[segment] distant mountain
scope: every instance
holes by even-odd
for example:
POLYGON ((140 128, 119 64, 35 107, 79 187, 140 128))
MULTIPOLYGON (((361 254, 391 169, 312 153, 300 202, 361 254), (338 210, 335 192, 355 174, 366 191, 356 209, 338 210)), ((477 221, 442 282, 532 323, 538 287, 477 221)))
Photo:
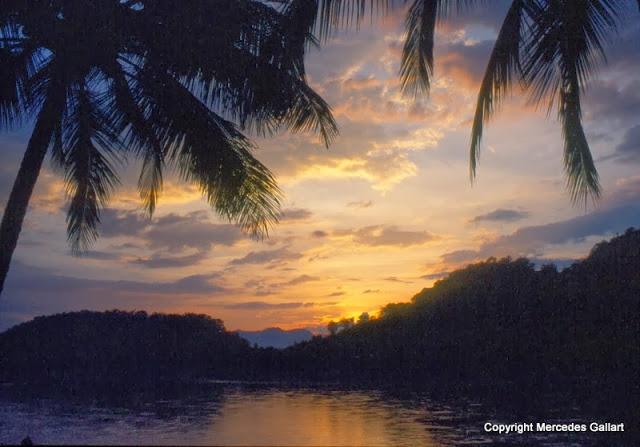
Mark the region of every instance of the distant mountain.
POLYGON ((265 348, 271 347, 281 349, 288 347, 300 342, 311 340, 313 336, 311 332, 305 329, 285 330, 278 328, 269 328, 259 331, 238 331, 239 336, 247 340, 250 344, 265 348))

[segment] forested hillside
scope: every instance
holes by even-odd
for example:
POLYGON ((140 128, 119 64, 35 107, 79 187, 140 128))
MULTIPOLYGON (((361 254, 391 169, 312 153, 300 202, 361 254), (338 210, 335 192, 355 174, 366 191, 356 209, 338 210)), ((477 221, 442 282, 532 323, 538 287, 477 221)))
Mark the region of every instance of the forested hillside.
POLYGON ((414 296, 410 303, 391 304, 383 308, 379 317, 367 319, 327 337, 316 337, 283 350, 254 348, 236 334, 227 332, 221 321, 198 315, 148 315, 143 312, 83 312, 41 317, 13 328, 0 335, 0 379, 53 382, 146 381, 202 378, 301 381, 412 383, 440 382, 493 384, 508 381, 525 385, 560 387, 589 384, 638 392, 640 369, 640 231, 630 229, 623 235, 596 245, 587 258, 560 272, 551 264, 538 269, 526 259, 490 259, 459 270, 414 296))

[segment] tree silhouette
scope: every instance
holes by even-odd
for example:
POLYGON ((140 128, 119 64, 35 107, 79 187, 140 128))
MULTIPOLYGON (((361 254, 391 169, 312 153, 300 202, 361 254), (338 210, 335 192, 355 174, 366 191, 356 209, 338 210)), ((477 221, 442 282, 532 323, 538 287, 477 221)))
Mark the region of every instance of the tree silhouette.
MULTIPOLYGON (((636 2, 628 0, 513 0, 507 12, 490 57, 480 89, 472 128, 470 151, 470 179, 475 178, 484 126, 489 118, 493 115, 517 78, 529 93, 533 102, 538 103, 548 99, 550 111, 556 103, 564 141, 564 164, 567 180, 567 188, 574 203, 598 198, 600 194, 598 175, 582 125, 581 116, 581 95, 598 62, 604 60, 606 41, 616 34, 620 19, 636 2)), ((356 27, 371 14, 386 15, 409 4, 405 23, 406 33, 400 67, 401 88, 404 94, 415 97, 429 92, 434 71, 434 47, 436 26, 454 14, 475 4, 485 5, 487 1, 469 0, 291 0, 317 20, 310 20, 310 28, 326 39, 337 28, 356 27)))
POLYGON ((82 253, 98 236, 99 215, 119 182, 117 169, 130 153, 143 161, 138 187, 147 212, 153 213, 162 189, 163 173, 168 168, 175 169, 185 181, 195 183, 217 213, 258 238, 266 235, 270 226, 278 220, 281 193, 271 172, 252 155, 253 143, 240 131, 245 128, 266 136, 286 127, 294 131, 314 131, 328 144, 338 131, 328 105, 306 84, 304 64, 308 25, 295 7, 273 8, 260 1, 201 0, 179 3, 172 0, 50 0, 6 0, 0 6, 0 131, 34 122, 33 130, 4 212, 0 232, 0 289, 1 293, 33 189, 47 153, 64 174, 70 202, 67 216, 68 236, 73 252, 82 253))
POLYGON ((365 382, 403 387, 407 385, 488 385, 500 397, 509 385, 537 394, 545 390, 589 390, 606 395, 615 390, 635 404, 640 389, 637 381, 640 368, 640 230, 629 230, 623 235, 595 246, 588 257, 561 271, 550 265, 537 268, 526 259, 493 258, 459 269, 414 296, 411 302, 385 306, 378 317, 354 324, 352 318, 330 323, 331 336, 315 337, 282 350, 252 347, 236 333, 227 332, 221 321, 200 315, 148 315, 143 312, 78 312, 41 317, 16 326, 0 334, 0 381, 70 385, 80 382, 91 388, 98 383, 151 384, 161 381, 188 381, 200 378, 270 380, 336 382, 342 384, 365 382))

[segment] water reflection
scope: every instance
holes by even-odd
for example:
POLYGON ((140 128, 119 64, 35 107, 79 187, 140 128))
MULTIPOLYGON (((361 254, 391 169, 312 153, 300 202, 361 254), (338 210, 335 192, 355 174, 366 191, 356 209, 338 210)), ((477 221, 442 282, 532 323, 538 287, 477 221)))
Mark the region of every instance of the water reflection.
POLYGON ((434 441, 426 427, 418 421, 423 412, 418 408, 409 408, 396 402, 384 401, 375 393, 334 391, 330 392, 273 391, 251 395, 237 391, 229 394, 219 416, 214 418, 207 435, 213 444, 234 445, 253 445, 257 444, 280 445, 414 445, 435 446, 440 444, 434 441))
POLYGON ((368 390, 296 389, 259 385, 219 383, 183 388, 161 387, 156 389, 134 392, 111 390, 107 392, 51 394, 38 390, 25 391, 6 388, 0 391, 0 443, 16 443, 28 435, 37 443, 91 444, 222 445, 283 445, 402 446, 499 445, 588 446, 608 441, 607 445, 621 445, 622 439, 584 434, 551 434, 513 437, 490 436, 481 429, 486 421, 544 420, 551 421, 588 421, 588 416, 579 407, 561 406, 547 399, 547 409, 527 413, 468 398, 409 392, 403 394, 368 390))

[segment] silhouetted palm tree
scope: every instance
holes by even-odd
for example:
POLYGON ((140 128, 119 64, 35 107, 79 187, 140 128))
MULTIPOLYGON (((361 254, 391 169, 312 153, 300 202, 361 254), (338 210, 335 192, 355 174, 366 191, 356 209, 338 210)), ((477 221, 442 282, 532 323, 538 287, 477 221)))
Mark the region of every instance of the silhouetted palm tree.
POLYGON ((49 149, 55 164, 64 172, 70 203, 67 218, 69 240, 75 253, 83 250, 96 239, 100 213, 118 182, 117 166, 129 152, 143 159, 138 188, 147 210, 152 214, 161 191, 164 167, 176 168, 183 178, 198 185, 211 205, 221 216, 242 226, 246 231, 258 237, 265 235, 270 225, 278 220, 280 191, 271 173, 251 153, 253 145, 239 130, 247 128, 266 135, 285 127, 297 131, 317 131, 327 145, 338 132, 328 105, 306 84, 303 60, 308 40, 308 20, 292 5, 275 9, 259 1, 214 0, 138 0, 1 0, 0 11, 0 131, 35 121, 33 130, 5 211, 0 230, 0 293, 36 180, 49 149))
MULTIPOLYGON (((550 109, 557 104, 558 116, 562 126, 564 142, 564 162, 569 192, 574 203, 585 200, 590 196, 597 198, 600 194, 598 175, 582 125, 580 98, 589 76, 593 74, 597 62, 604 57, 606 40, 614 35, 619 24, 619 16, 637 1, 631 0, 513 0, 505 18, 489 60, 479 94, 472 130, 470 154, 470 173, 473 181, 480 152, 480 144, 485 123, 495 111, 517 77, 530 92, 535 103, 548 99, 550 109)), ((294 0, 316 17, 313 27, 325 39, 334 28, 356 26, 370 14, 386 14, 395 8, 410 4, 405 22, 406 34, 400 69, 401 85, 404 93, 411 96, 428 93, 433 74, 434 60, 433 55, 436 24, 452 14, 475 3, 482 4, 487 2, 472 0, 294 0)))

